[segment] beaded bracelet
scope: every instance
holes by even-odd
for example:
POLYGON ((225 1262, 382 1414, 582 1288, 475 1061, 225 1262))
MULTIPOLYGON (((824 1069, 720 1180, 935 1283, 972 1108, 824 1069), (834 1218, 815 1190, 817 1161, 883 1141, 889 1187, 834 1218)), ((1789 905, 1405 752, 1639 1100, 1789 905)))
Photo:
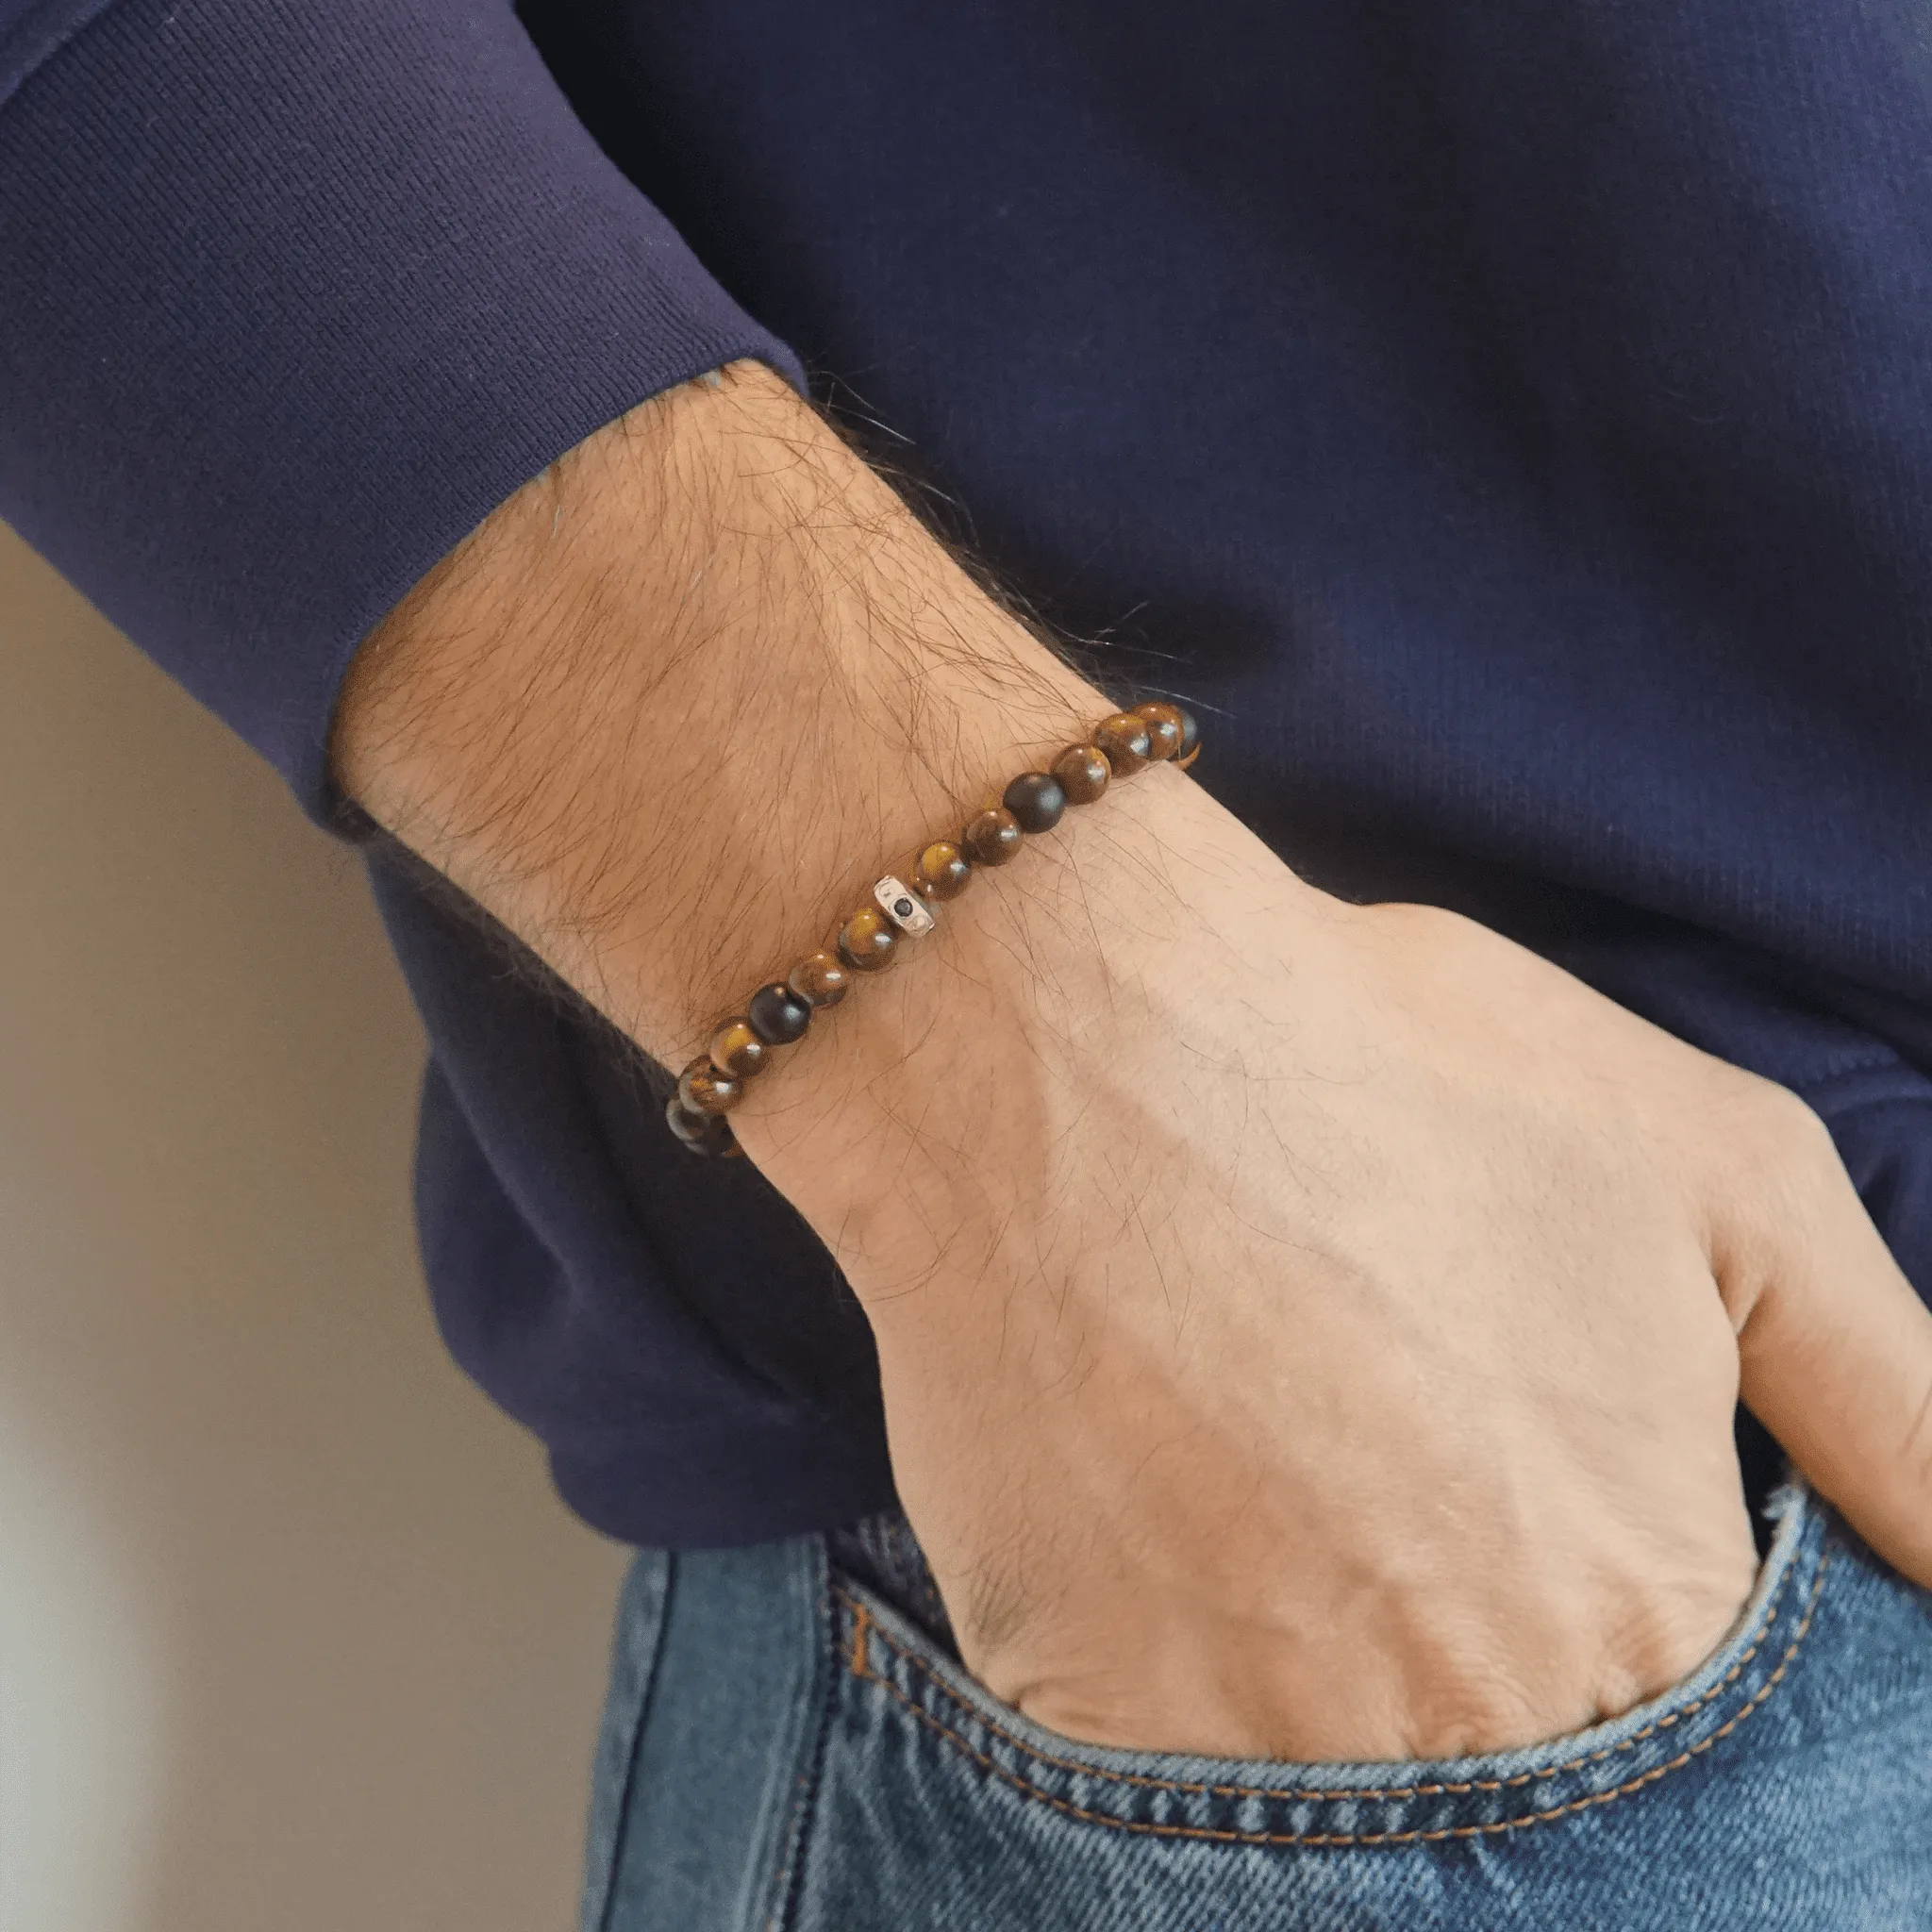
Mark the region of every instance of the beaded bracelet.
POLYGON ((908 885, 891 874, 874 882, 870 902, 844 921, 830 947, 808 954, 786 977, 758 989, 740 1014, 719 1026, 706 1053, 686 1067, 666 1107, 669 1126, 683 1145, 699 1154, 728 1157, 741 1151, 726 1115, 739 1104, 748 1081, 773 1063, 774 1052, 803 1038, 815 1012, 839 1005, 858 974, 875 973, 894 963, 904 941, 923 938, 935 928, 934 908, 964 891, 975 868, 1005 865, 1018 853, 1025 836, 1050 831, 1068 806, 1098 801, 1113 779, 1127 777, 1154 762, 1171 759, 1183 771, 1199 756, 1195 720, 1181 707, 1157 700, 1109 716, 1083 741, 1061 750, 1045 772, 1024 772, 1006 786, 1001 804, 978 811, 956 839, 937 839, 918 853, 908 885))

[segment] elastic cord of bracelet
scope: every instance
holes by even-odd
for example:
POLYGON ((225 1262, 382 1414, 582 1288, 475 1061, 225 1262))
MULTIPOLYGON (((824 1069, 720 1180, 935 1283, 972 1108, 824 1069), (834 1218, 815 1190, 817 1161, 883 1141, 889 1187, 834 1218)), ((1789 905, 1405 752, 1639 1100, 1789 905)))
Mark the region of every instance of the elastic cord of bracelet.
POLYGON ((831 945, 801 958, 785 978, 763 986, 713 1033, 707 1052, 687 1065, 665 1109, 669 1126, 684 1146, 699 1154, 728 1157, 741 1151, 727 1116, 742 1098, 747 1085, 808 1032, 815 1014, 841 1004, 858 977, 877 973, 895 963, 904 945, 935 930, 935 908, 967 890, 975 870, 1005 865, 1017 856, 1026 837, 1053 830, 1069 805, 1087 806, 1100 799, 1111 784, 1163 760, 1187 770, 1199 754, 1198 731, 1193 717, 1175 704, 1155 700, 1105 718, 1084 741, 1065 747, 1043 772, 1024 772, 1007 786, 1000 805, 978 811, 955 839, 934 840, 918 854, 908 882, 889 874, 874 883, 870 901, 844 921, 831 945))

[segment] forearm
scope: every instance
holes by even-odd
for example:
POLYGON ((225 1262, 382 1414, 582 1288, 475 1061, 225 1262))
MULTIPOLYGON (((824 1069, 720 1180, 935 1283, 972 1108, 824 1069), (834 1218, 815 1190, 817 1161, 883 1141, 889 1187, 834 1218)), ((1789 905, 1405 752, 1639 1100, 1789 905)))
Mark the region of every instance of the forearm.
POLYGON ((755 977, 817 941, 888 862, 953 824, 1018 754, 1060 742, 1102 701, 960 572, 893 495, 776 376, 742 364, 717 388, 691 384, 600 432, 513 498, 409 596, 363 650, 344 690, 335 740, 341 777, 372 814, 466 889, 652 1050, 673 1055, 755 977))
MULTIPOLYGON (((986 789, 1084 732, 1109 704, 973 583, 891 492, 775 375, 750 364, 658 399, 601 432, 506 505, 401 606, 361 654, 341 699, 336 747, 341 779, 374 815, 473 895, 642 1045, 675 1068, 755 986, 819 945, 881 874, 988 802, 986 789)), ((1040 1040, 1117 1008, 1145 949, 1173 940, 1188 918, 1164 860, 1206 801, 1171 771, 1143 773, 945 908, 938 954, 868 982, 754 1087, 736 1118, 751 1153, 809 1193, 827 1162, 784 1158, 789 1144, 866 1150, 841 1167, 848 1189, 866 1194, 869 1170, 905 1158, 879 1141, 880 1118, 925 1117, 938 1092, 997 1069, 1016 1083, 1037 1080, 1040 1040)))

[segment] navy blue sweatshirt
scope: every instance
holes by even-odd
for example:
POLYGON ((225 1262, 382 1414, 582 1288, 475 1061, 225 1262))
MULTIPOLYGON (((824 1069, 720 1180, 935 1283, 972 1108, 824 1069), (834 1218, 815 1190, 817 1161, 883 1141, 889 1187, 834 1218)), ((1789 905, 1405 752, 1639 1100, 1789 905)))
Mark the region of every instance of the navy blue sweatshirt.
MULTIPOLYGON (((862 424, 998 571, 1136 691, 1181 693, 1212 728, 1201 780, 1315 881, 1350 895, 1448 903, 1520 938, 1684 1037, 1795 1088, 1825 1117, 1874 1217, 1923 1292, 1932 1288, 1932 61, 1918 0, 529 0, 519 18, 492 0, 0 0, 0 511, 154 657, 278 766, 313 816, 350 831, 324 758, 333 695, 358 641, 423 571, 525 477, 630 404, 733 357, 762 357, 862 424)), ((461 1363, 547 1443, 561 1491, 593 1524, 636 1541, 719 1542, 836 1524, 891 1497, 867 1330, 824 1250, 747 1165, 693 1162, 664 1134, 650 1078, 597 1022, 504 964, 499 940, 375 844, 375 888, 432 1040, 418 1169, 423 1246, 443 1330, 461 1363)))

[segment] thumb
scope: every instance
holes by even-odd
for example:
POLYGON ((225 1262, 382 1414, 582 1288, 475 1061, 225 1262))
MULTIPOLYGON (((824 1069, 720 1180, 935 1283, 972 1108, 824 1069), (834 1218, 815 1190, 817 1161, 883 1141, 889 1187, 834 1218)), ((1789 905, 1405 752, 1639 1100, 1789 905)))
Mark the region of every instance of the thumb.
POLYGON ((1922 1586, 1932 1587, 1932 1318, 1887 1250, 1815 1116, 1807 1155, 1794 1167, 1787 1151, 1768 1190, 1761 1171, 1750 1191, 1762 1211, 1769 1192, 1775 1204, 1755 1232, 1717 1257, 1719 1280, 1739 1334, 1742 1397, 1816 1489, 1832 1502, 1878 1555, 1922 1586))

